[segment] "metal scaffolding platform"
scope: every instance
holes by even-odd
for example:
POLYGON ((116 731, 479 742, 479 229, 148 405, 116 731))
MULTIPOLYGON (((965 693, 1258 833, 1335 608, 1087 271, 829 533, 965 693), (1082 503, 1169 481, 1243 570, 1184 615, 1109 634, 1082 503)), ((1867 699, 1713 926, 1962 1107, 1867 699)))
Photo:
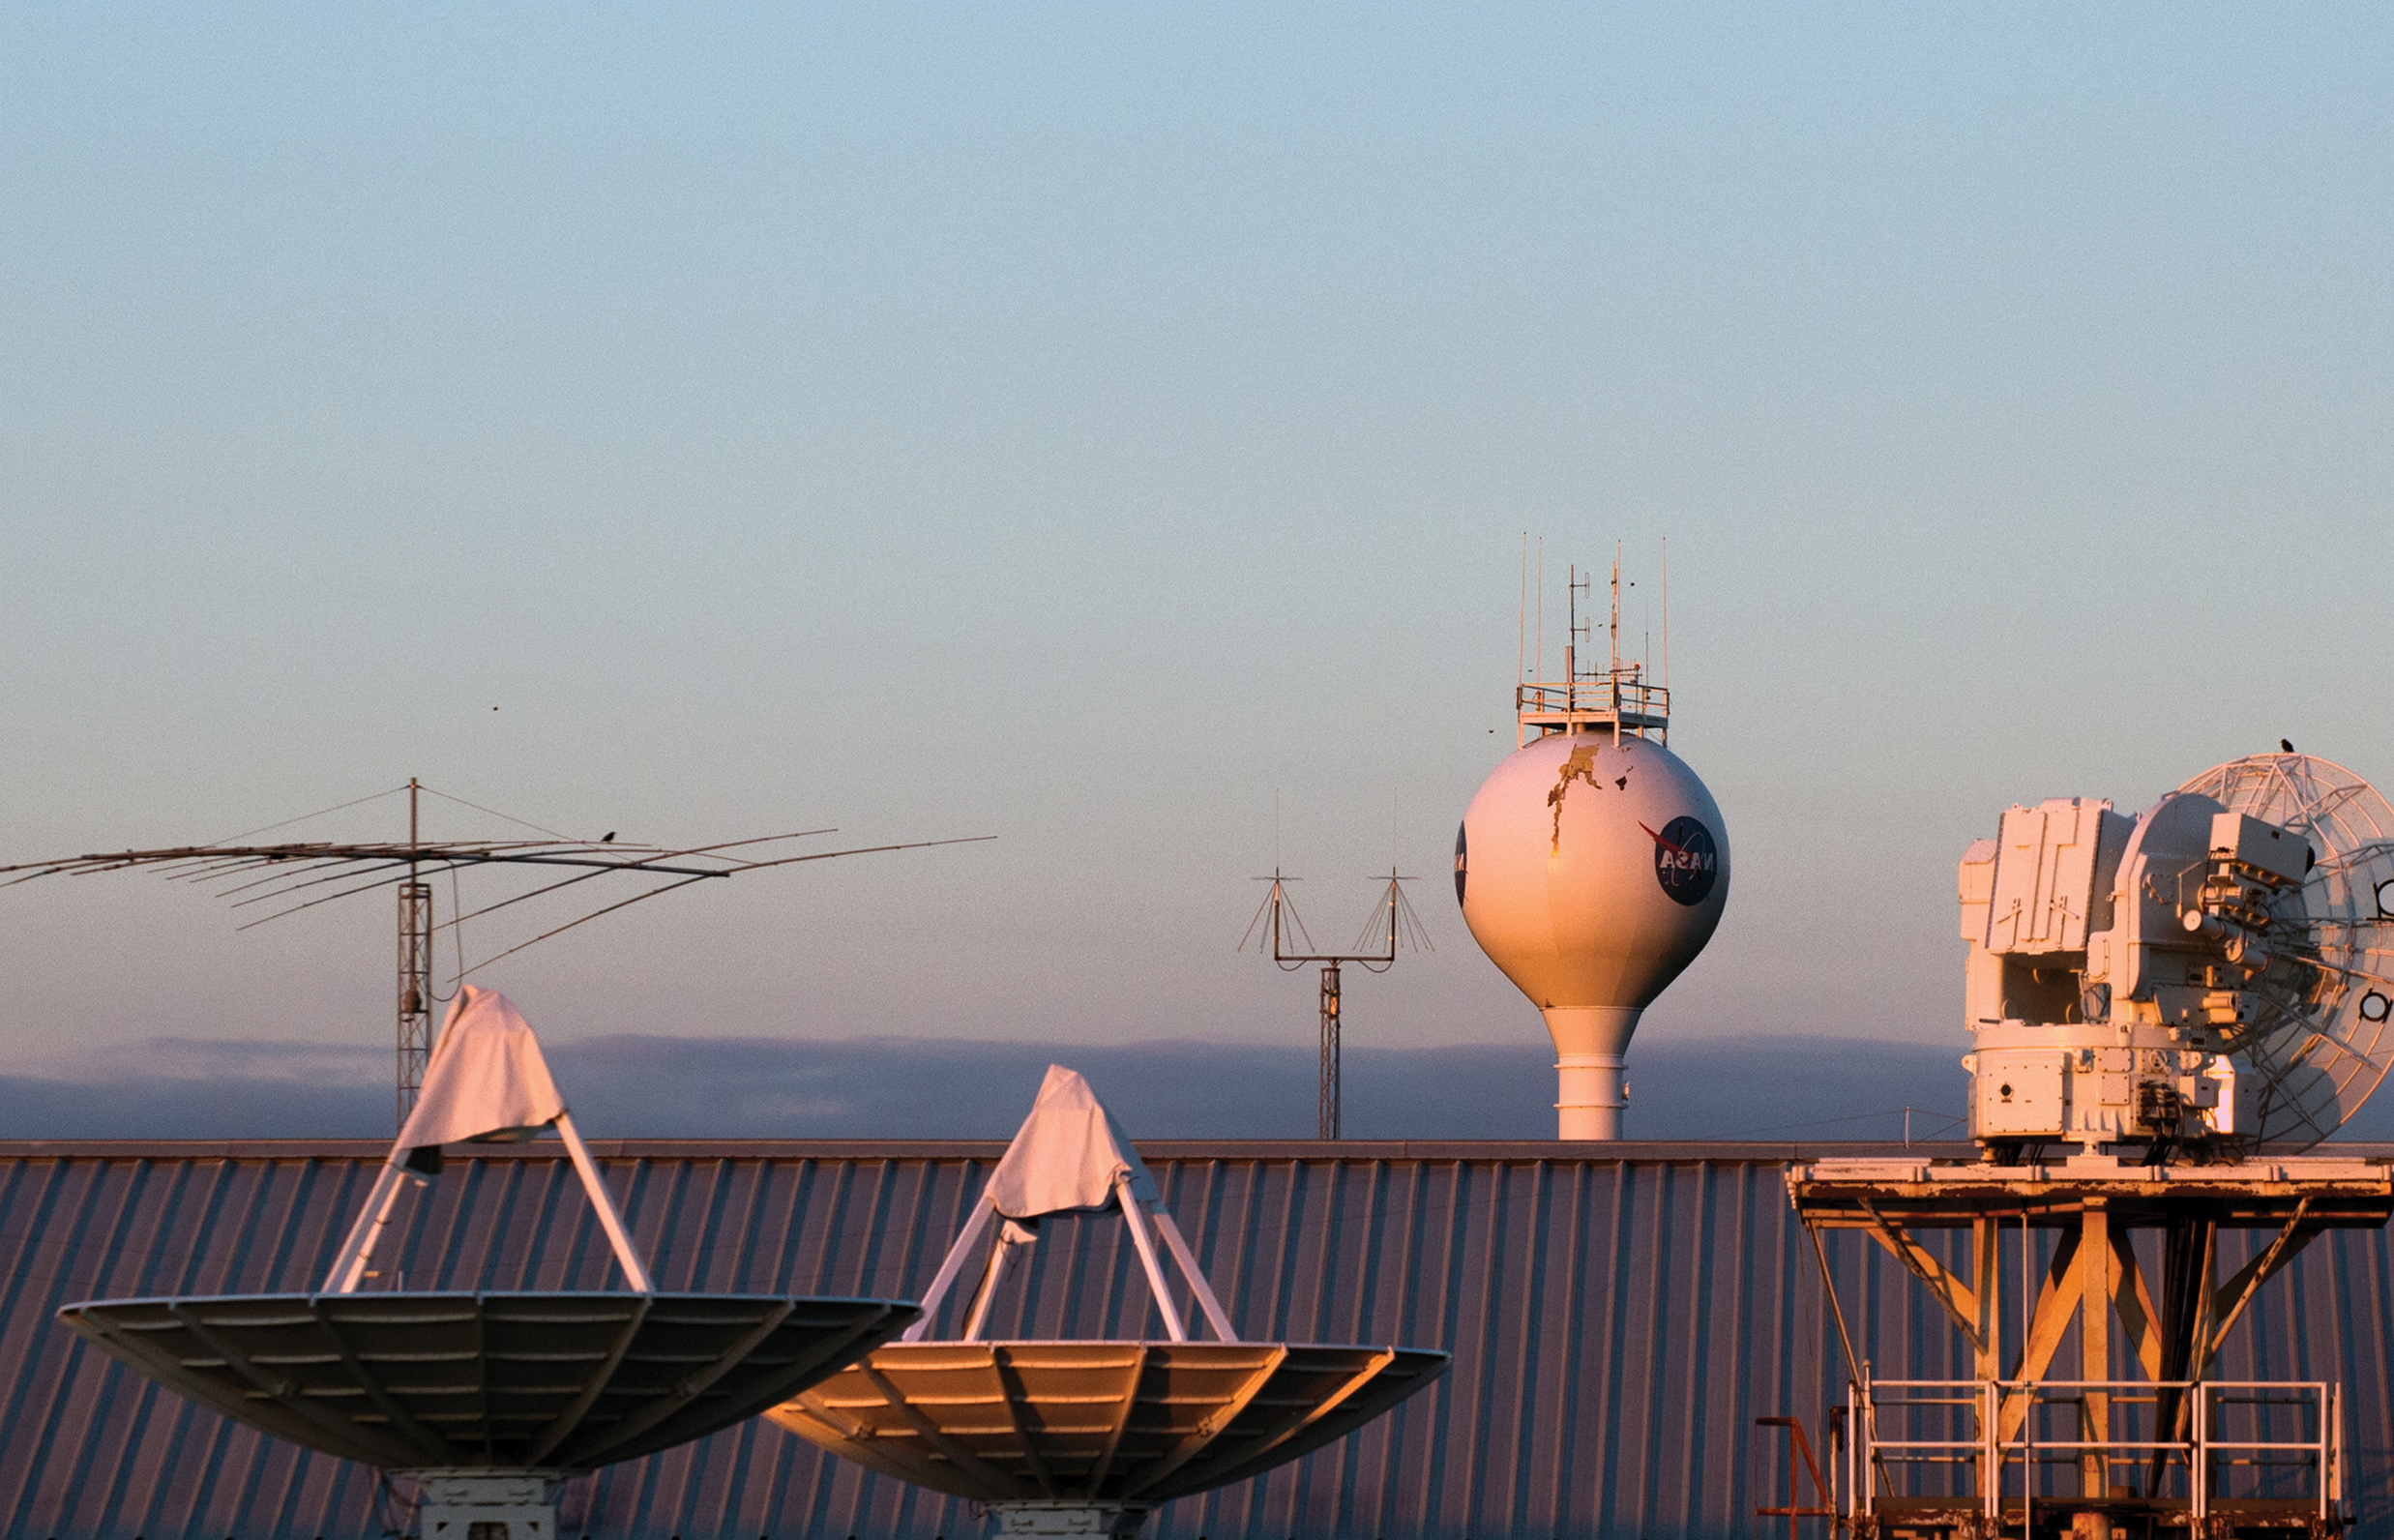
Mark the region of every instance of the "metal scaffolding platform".
POLYGON ((1832 1436, 1830 1507, 1840 1533, 1861 1536, 2109 1536, 2170 1532, 2207 1537, 2293 1530, 2327 1536, 2343 1529, 2340 1391, 2332 1382, 2212 1380, 2210 1365, 2263 1286, 2325 1229, 2381 1228, 2394 1213, 2394 1170, 2383 1161, 2304 1156, 2172 1168, 2087 1156, 2049 1165, 1824 1159, 1789 1168, 1788 1190, 1829 1281, 1825 1236, 1858 1230, 1904 1263, 1970 1346, 1975 1377, 1965 1380, 1881 1378, 1852 1353, 1842 1302, 1829 1290, 1853 1374, 1832 1436), (2218 1249, 2224 1229, 2265 1236, 2224 1281, 2218 1249), (2140 1258, 2137 1231, 2153 1231, 2158 1267, 2140 1258), (1929 1245, 1927 1231, 1968 1231, 1964 1244, 1929 1245), (2077 1363, 2058 1361, 2074 1333, 2077 1363))

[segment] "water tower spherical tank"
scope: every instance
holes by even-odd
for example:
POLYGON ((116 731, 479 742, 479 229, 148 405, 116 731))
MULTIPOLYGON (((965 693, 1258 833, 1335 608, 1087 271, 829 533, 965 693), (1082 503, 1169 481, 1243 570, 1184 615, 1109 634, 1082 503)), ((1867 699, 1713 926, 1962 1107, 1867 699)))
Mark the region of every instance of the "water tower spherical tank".
POLYGON ((1729 884, 1729 848, 1719 809, 1696 773, 1660 743, 1609 730, 1552 733, 1529 743, 1496 766, 1470 802, 1457 838, 1456 885, 1465 923, 1493 962, 1541 1009, 1558 1054, 1558 1137, 1571 1140, 1617 1139, 1621 1134, 1624 1053, 1642 1010, 1699 954, 1719 923, 1729 884))

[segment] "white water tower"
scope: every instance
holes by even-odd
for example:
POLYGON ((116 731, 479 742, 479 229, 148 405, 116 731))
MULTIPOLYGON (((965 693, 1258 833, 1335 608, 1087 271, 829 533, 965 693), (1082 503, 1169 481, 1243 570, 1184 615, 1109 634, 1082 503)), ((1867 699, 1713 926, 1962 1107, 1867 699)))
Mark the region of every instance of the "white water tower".
POLYGON ((1618 1140, 1626 1102, 1625 1052, 1641 1012, 1699 953, 1719 924, 1729 883, 1729 850, 1720 811, 1697 774, 1668 749, 1669 689, 1646 682, 1644 665, 1618 657, 1619 578, 1617 559, 1612 578, 1612 646, 1605 670, 1578 668, 1575 578, 1573 631, 1562 682, 1527 682, 1516 688, 1521 746, 1486 779, 1465 813, 1456 844, 1456 892, 1467 926, 1490 959, 1541 1009, 1557 1052, 1559 1139, 1618 1140))

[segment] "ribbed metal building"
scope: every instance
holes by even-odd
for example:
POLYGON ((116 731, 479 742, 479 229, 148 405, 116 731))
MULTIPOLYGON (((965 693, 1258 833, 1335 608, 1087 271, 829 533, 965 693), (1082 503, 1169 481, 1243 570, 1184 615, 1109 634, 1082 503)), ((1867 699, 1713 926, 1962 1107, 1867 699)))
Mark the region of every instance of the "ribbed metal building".
MULTIPOLYGON (((1785 1531, 1753 1512, 1778 1477, 1776 1444, 1755 1435, 1756 1416, 1793 1413, 1818 1433, 1847 1371, 1840 1331, 1783 1185, 1786 1145, 1398 1143, 1145 1143, 1139 1146, 1243 1335, 1283 1340, 1399 1343, 1448 1348, 1455 1366, 1443 1382, 1354 1437, 1253 1482, 1167 1505, 1148 1530, 1169 1540, 1427 1536, 1468 1540, 1727 1537, 1785 1531)), ((0 1533, 12 1540, 307 1540, 379 1534, 406 1520, 369 1470, 265 1438, 185 1404, 84 1347, 53 1319, 60 1305, 86 1298, 313 1288, 386 1149, 367 1142, 0 1142, 0 1533)), ((913 1296, 926 1285, 1002 1144, 722 1140, 595 1143, 661 1288, 913 1296)), ((985 1525, 969 1505, 860 1472, 760 1421, 573 1484, 564 1501, 566 1535, 707 1540, 979 1537, 985 1525)), ((2394 1533, 2394 1387, 2387 1375, 2394 1265, 2383 1232, 2333 1232, 2300 1256, 2227 1348, 2225 1377, 2342 1378, 2348 1393, 2349 1500, 2365 1534, 2394 1533)), ((612 1288, 604 1239, 555 1145, 490 1148, 460 1160, 403 1217, 407 1288, 612 1288)), ((990 1336, 1123 1336, 1157 1330, 1120 1226, 1051 1225, 999 1299, 990 1336)), ((1947 1320, 1903 1268, 1876 1248, 1845 1236, 1829 1252, 1855 1351, 1886 1372, 1962 1377, 1970 1362, 1947 1320)))

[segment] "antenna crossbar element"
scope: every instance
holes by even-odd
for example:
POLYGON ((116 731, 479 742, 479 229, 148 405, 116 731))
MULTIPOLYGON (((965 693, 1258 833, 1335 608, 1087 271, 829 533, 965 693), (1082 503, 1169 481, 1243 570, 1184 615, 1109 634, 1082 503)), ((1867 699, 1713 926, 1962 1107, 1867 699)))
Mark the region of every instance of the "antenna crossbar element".
POLYGON ((1383 940, 1379 950, 1326 954, 1315 952, 1286 887, 1289 879, 1278 871, 1268 879, 1270 889, 1241 943, 1241 951, 1252 939, 1286 970, 1309 964, 1320 964, 1318 1139, 1331 1141, 1342 1138, 1342 1069, 1341 967, 1349 962, 1382 973, 1395 962, 1401 938, 1416 950, 1431 950, 1428 935, 1400 884, 1415 878, 1400 875, 1393 867, 1372 919, 1366 922, 1358 948, 1378 931, 1383 940), (1306 950, 1290 950, 1292 938, 1306 950))

